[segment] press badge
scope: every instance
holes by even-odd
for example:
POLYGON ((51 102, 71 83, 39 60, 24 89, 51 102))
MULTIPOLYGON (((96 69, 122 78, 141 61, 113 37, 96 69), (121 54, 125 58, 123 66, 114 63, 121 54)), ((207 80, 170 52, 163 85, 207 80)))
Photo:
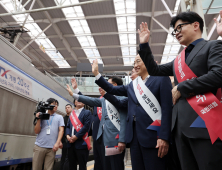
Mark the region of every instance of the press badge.
POLYGON ((50 135, 50 127, 48 127, 46 133, 48 135, 50 135))

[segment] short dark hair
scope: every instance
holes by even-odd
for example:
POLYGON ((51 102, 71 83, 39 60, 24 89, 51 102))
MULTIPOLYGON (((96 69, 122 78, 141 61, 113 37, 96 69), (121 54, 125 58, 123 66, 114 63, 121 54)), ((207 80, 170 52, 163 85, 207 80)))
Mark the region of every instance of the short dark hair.
POLYGON ((204 22, 203 19, 195 12, 189 11, 191 12, 183 12, 172 18, 171 21, 170 26, 174 28, 176 23, 178 20, 182 20, 184 22, 191 22, 189 23, 199 22, 199 27, 202 33, 203 31, 204 22))
POLYGON ((119 85, 123 85, 123 80, 119 77, 115 76, 111 76, 111 77, 108 78, 112 80, 112 82, 116 83, 119 87, 119 85))
POLYGON ((47 99, 46 103, 47 102, 50 104, 55 103, 53 102, 57 103, 58 106, 59 104, 59 103, 56 99, 52 98, 48 98, 50 99, 47 99))
POLYGON ((66 106, 65 107, 69 105, 72 109, 72 105, 70 104, 66 104, 66 106))
POLYGON ((76 107, 75 103, 76 99, 74 99, 73 102, 74 106, 76 107))

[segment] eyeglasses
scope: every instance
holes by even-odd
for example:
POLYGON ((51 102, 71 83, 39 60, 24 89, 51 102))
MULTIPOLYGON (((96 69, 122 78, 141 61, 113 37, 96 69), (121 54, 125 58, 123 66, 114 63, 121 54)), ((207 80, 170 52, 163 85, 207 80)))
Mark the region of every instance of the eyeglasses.
POLYGON ((184 25, 191 24, 193 23, 182 23, 184 24, 179 24, 172 32, 171 34, 174 36, 176 36, 177 31, 179 34, 182 30, 182 26, 184 25))

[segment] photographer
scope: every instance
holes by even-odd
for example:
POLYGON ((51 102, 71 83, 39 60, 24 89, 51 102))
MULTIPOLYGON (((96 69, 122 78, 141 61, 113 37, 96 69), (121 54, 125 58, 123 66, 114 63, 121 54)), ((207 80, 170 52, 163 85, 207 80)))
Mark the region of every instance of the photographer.
MULTIPOLYGON (((35 144, 34 148, 32 169, 35 170, 41 170, 42 168, 43 162, 44 164, 44 170, 52 170, 54 162, 55 156, 57 150, 62 147, 61 139, 62 139, 64 131, 64 121, 62 116, 55 113, 57 111, 58 105, 59 104, 57 100, 50 97, 47 101, 49 104, 54 106, 53 110, 48 110, 48 113, 50 116, 49 120, 44 120, 38 119, 36 124, 34 130, 37 135, 35 144)), ((35 117, 39 118, 40 113, 37 113, 35 117)))

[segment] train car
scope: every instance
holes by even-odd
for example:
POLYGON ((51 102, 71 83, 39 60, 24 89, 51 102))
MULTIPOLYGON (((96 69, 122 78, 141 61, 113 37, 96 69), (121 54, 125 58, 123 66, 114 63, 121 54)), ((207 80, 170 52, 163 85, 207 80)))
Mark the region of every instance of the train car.
MULTIPOLYGON (((36 136, 34 132, 34 127, 33 122, 34 118, 33 114, 36 108, 36 104, 41 100, 45 101, 49 98, 52 97, 59 101, 58 114, 65 115, 65 105, 69 103, 72 104, 73 99, 69 95, 64 87, 53 79, 50 75, 42 73, 31 64, 31 60, 23 53, 9 42, 0 35, 0 169, 15 169, 20 166, 24 167, 16 169, 31 169, 31 165, 33 154, 33 149, 36 136)), ((56 154, 56 158, 61 158, 61 148, 56 154)))

